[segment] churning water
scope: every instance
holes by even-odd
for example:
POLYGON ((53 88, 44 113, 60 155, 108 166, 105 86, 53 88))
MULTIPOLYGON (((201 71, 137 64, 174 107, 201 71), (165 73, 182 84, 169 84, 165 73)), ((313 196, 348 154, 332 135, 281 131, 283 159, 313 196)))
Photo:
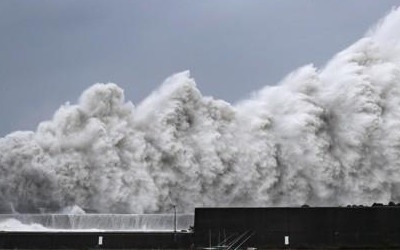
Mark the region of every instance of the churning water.
MULTIPOLYGON (((115 214, 84 214, 74 215, 52 214, 0 214, 0 231, 82 231, 92 230, 95 231, 175 231, 175 216, 172 214, 137 214, 133 215, 115 214)), ((189 230, 194 224, 194 216, 191 214, 178 214, 176 217, 176 230, 189 230)))
MULTIPOLYGON (((188 72, 173 75, 157 90, 136 106, 125 100, 123 90, 114 84, 96 84, 83 92, 77 104, 65 104, 56 112, 51 120, 40 123, 36 131, 15 132, 0 139, 0 211, 4 213, 23 212, 57 212, 74 205, 101 213, 168 213, 172 204, 176 204, 179 212, 193 212, 194 206, 268 206, 309 204, 314 205, 370 204, 377 202, 400 201, 400 9, 393 11, 361 39, 337 55, 320 70, 309 64, 293 72, 276 86, 267 86, 248 99, 234 105, 202 95, 188 72)), ((98 217, 91 215, 87 217, 50 216, 42 221, 45 225, 58 221, 60 227, 82 225, 80 221, 98 217)), ((127 219, 134 225, 143 226, 138 218, 127 219)), ((170 228, 171 218, 167 216, 165 223, 164 228, 170 228)), ((110 217, 101 217, 98 222, 87 222, 90 226, 110 217)), ((21 215, 22 220, 33 220, 34 216, 28 219, 21 215)))

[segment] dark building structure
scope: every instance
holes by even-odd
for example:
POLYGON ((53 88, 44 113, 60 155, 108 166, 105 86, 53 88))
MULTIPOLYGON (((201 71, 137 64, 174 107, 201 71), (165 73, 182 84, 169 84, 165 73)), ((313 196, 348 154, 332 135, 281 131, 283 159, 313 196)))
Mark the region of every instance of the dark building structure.
POLYGON ((400 206, 380 206, 366 207, 355 206, 351 207, 318 207, 276 208, 197 208, 195 212, 195 244, 197 248, 228 248, 233 249, 237 248, 280 249, 362 249, 400 249, 400 206))

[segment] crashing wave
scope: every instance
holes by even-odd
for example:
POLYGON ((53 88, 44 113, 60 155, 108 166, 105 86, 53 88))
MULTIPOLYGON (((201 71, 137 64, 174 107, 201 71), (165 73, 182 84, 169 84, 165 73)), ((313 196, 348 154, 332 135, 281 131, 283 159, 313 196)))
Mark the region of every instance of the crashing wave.
POLYGON ((301 68, 288 76, 278 86, 268 86, 254 94, 252 98, 234 105, 202 95, 187 71, 169 77, 162 86, 137 106, 124 100, 123 90, 114 84, 96 84, 84 91, 77 104, 65 104, 55 114, 52 120, 40 123, 36 132, 14 132, 0 139, 0 212, 44 212, 59 211, 66 207, 76 206, 103 213, 149 213, 170 211, 172 205, 177 205, 179 211, 191 211, 196 206, 267 206, 311 204, 316 205, 370 204, 376 202, 400 201, 400 9, 393 11, 362 39, 338 54, 322 70, 310 65, 301 68))

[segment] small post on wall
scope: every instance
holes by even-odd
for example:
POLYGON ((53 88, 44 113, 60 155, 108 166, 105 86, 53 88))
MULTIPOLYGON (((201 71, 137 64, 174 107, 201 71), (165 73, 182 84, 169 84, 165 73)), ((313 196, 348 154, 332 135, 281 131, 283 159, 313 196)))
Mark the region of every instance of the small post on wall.
POLYGON ((176 215, 177 217, 176 212, 176 205, 173 205, 174 211, 174 231, 176 234, 177 230, 177 220, 176 215))

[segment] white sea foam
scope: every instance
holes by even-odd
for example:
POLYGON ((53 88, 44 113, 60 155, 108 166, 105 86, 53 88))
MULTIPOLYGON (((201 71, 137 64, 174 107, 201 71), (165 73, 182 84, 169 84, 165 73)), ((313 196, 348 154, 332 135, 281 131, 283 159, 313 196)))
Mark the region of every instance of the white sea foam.
POLYGON ((12 219, 13 218, 2 221, 0 221, 0 231, 47 231, 49 230, 45 227, 41 225, 36 223, 30 224, 24 224, 19 221, 20 220, 12 219))
POLYGON ((268 86, 254 94, 252 98, 234 105, 202 95, 187 71, 169 77, 162 86, 137 106, 124 100, 123 90, 114 84, 96 84, 84 91, 77 104, 65 104, 55 114, 52 120, 40 123, 36 132, 15 132, 0 139, 0 210, 4 212, 22 212, 59 211, 66 207, 76 205, 85 209, 108 213, 145 213, 171 211, 171 204, 176 204, 179 211, 191 211, 196 206, 266 206, 310 204, 314 205, 369 204, 376 202, 400 201, 400 9, 392 12, 360 40, 334 57, 325 67, 318 69, 311 65, 303 67, 290 74, 277 86, 268 86))
POLYGON ((177 214, 176 217, 172 214, 0 214, 0 231, 142 231, 160 231, 189 230, 194 224, 194 218, 193 214, 177 214))

